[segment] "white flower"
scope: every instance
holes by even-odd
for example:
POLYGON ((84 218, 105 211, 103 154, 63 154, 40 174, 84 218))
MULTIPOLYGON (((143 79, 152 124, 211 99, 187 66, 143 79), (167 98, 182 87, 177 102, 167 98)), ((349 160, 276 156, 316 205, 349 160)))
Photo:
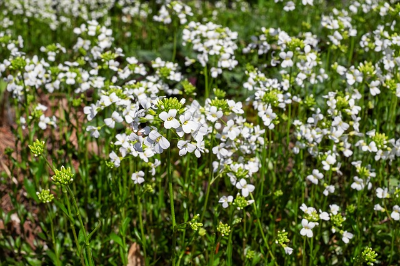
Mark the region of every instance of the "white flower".
POLYGON ((115 123, 118 122, 120 123, 123 122, 123 118, 122 117, 118 112, 114 111, 111 118, 108 118, 104 120, 105 123, 108 127, 113 128, 115 127, 115 123))
POLYGON ((222 72, 222 70, 223 69, 219 68, 212 67, 210 71, 211 72, 211 76, 214 78, 217 78, 219 74, 223 73, 222 72))
POLYGON ((182 156, 187 154, 187 152, 192 153, 196 148, 196 146, 189 141, 179 140, 177 146, 178 147, 180 151, 179 150, 179 155, 182 156))
POLYGON ((218 110, 216 106, 211 106, 207 115, 207 119, 211 122, 215 122, 220 118, 223 116, 223 112, 220 110, 218 110))
POLYGON ((327 221, 331 220, 330 219, 330 217, 328 213, 326 212, 321 212, 321 209, 320 211, 320 216, 319 214, 320 219, 327 221))
POLYGON ((374 95, 380 94, 381 91, 379 90, 378 86, 380 86, 380 81, 378 80, 374 80, 376 81, 372 81, 370 84, 370 91, 371 95, 376 96, 374 95))
POLYGON ((228 204, 233 202, 233 196, 223 196, 219 199, 219 203, 222 203, 222 207, 225 208, 226 208, 230 205, 228 204))
POLYGON ((381 206, 379 205, 381 204, 376 204, 375 206, 374 204, 374 209, 375 211, 379 211, 384 212, 385 210, 386 209, 381 206))
POLYGON ((295 5, 293 1, 288 1, 290 2, 287 2, 283 9, 287 12, 292 11, 295 9, 295 5))
POLYGON ((144 172, 142 171, 138 171, 140 172, 133 173, 131 179, 132 177, 132 179, 134 182, 134 184, 140 184, 144 182, 145 181, 144 176, 144 172))
POLYGON ((175 129, 179 127, 180 126, 179 122, 175 117, 177 113, 177 110, 175 109, 171 109, 168 113, 164 111, 159 114, 159 118, 164 121, 164 127, 167 129, 173 128, 175 129))
POLYGON ((335 116, 333 123, 332 121, 332 126, 338 126, 338 128, 343 129, 341 130, 345 131, 349 128, 349 124, 344 122, 341 117, 337 116, 336 118, 335 116))
POLYGON ((88 115, 87 116, 88 121, 90 121, 96 116, 97 112, 97 106, 93 104, 90 105, 92 106, 85 106, 84 109, 84 114, 88 115))
POLYGON ((286 254, 291 255, 293 251, 293 248, 291 248, 287 246, 283 248, 285 249, 284 250, 286 254))
POLYGON ((45 116, 46 115, 41 115, 40 118, 40 122, 39 120, 38 126, 43 130, 45 130, 47 128, 47 124, 51 123, 50 122, 50 118, 45 116))
POLYGON ((191 121, 192 115, 192 113, 188 111, 179 117, 180 123, 181 121, 183 131, 188 134, 194 132, 198 127, 198 123, 192 120, 191 121))
POLYGON ((366 143, 363 143, 361 148, 362 148, 363 151, 376 152, 378 151, 376 144, 373 140, 368 146, 366 143))
POLYGON ((280 52, 279 56, 280 56, 281 60, 282 58, 283 60, 281 64, 282 67, 284 68, 288 67, 292 67, 293 65, 292 56, 293 58, 293 52, 291 51, 286 52, 288 53, 284 52, 280 52))
POLYGON ((302 219, 302 224, 303 228, 301 229, 300 233, 302 236, 306 236, 310 238, 313 237, 313 233, 312 230, 315 226, 315 223, 313 222, 308 222, 308 220, 304 219, 302 219))
POLYGON ((308 207, 303 203, 300 207, 301 210, 305 213, 311 215, 315 212, 316 212, 316 209, 312 207, 308 207))
POLYGON ((315 169, 312 171, 312 175, 307 176, 307 179, 311 182, 315 184, 318 184, 318 179, 322 179, 323 178, 323 174, 319 172, 319 170, 318 169, 315 169))
POLYGON ((340 209, 338 205, 334 204, 330 205, 329 205, 331 213, 334 215, 337 215, 339 210, 340 209))
POLYGON ((170 142, 163 136, 155 130, 153 130, 148 134, 150 135, 146 138, 146 142, 151 145, 155 144, 154 145, 155 152, 159 154, 163 152, 163 150, 169 148, 170 146, 170 142))
POLYGON ((86 131, 90 132, 90 136, 97 138, 101 135, 100 134, 97 127, 93 126, 88 126, 86 130, 86 131))
POLYGON ((336 158, 334 156, 330 155, 329 154, 323 162, 322 160, 323 168, 323 169, 327 171, 332 167, 330 166, 336 163, 336 158))
POLYGON ((398 205, 394 205, 396 206, 393 206, 393 212, 391 214, 391 218, 392 218, 397 221, 400 219, 400 207, 398 205))
POLYGON ((66 75, 67 79, 66 80, 66 84, 72 85, 75 84, 75 79, 77 75, 77 73, 73 72, 67 72, 66 75))
POLYGON ((355 189, 359 191, 363 189, 364 189, 365 186, 364 181, 364 180, 356 176, 354 177, 354 181, 351 185, 351 188, 355 189))
POLYGON ((247 181, 245 179, 241 179, 240 181, 236 183, 236 187, 241 191, 243 197, 247 197, 249 194, 250 193, 254 191, 255 187, 254 185, 248 184, 247 185, 247 181))
POLYGON ((376 190, 376 194, 378 198, 387 198, 389 197, 388 190, 387 188, 377 188, 376 190))
POLYGON ((109 158, 111 159, 111 162, 113 162, 115 167, 119 167, 120 165, 120 159, 114 151, 109 154, 109 158))
POLYGON ((350 239, 352 239, 354 235, 352 233, 345 231, 344 230, 342 237, 343 242, 347 243, 346 244, 348 243, 350 239))
POLYGON ((323 192, 324 195, 327 196, 328 196, 330 192, 331 194, 334 193, 335 189, 336 188, 332 185, 327 185, 329 186, 326 186, 324 191, 323 192))

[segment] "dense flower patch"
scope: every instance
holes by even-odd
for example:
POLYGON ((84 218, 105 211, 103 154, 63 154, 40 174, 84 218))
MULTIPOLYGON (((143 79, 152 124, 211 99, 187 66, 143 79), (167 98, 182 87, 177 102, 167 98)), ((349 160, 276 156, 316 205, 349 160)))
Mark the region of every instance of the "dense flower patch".
POLYGON ((144 1, 134 0, 34 1, 0 0, 0 56, 1 125, 9 129, 16 145, 1 150, 1 187, 3 208, 0 212, 0 260, 9 265, 201 265, 396 265, 400 263, 399 248, 400 193, 399 176, 400 136, 398 102, 400 95, 400 43, 399 28, 400 4, 395 1, 366 0, 350 1, 301 0, 295 1, 144 1))

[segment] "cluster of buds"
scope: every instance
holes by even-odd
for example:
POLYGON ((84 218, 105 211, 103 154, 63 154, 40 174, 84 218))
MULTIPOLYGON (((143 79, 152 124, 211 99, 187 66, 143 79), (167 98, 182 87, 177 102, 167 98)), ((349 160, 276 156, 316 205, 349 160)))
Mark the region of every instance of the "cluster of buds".
POLYGON ((220 232, 223 237, 229 235, 231 230, 229 225, 228 224, 224 224, 221 222, 220 222, 217 228, 217 231, 220 232))
POLYGON ((201 226, 202 228, 203 224, 198 222, 197 221, 198 217, 199 219, 199 214, 197 214, 197 216, 196 214, 190 222, 189 220, 189 224, 192 229, 192 230, 197 231, 201 226))
POLYGON ((41 192, 36 192, 37 195, 39 199, 42 203, 49 203, 54 199, 54 195, 50 193, 50 190, 49 189, 45 189, 43 190, 39 191, 41 192))
POLYGON ((31 151, 34 155, 36 157, 41 155, 44 151, 44 146, 45 142, 43 141, 36 140, 32 145, 28 145, 31 151))
POLYGON ((55 169, 55 174, 52 178, 53 181, 58 185, 69 185, 71 182, 72 184, 74 173, 73 175, 72 170, 70 167, 66 168, 63 166, 62 165, 60 170, 55 169))

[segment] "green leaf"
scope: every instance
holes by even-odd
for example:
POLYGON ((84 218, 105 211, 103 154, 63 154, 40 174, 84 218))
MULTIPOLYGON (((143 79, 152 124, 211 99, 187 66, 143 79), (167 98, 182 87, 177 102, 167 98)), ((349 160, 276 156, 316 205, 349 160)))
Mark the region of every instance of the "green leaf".
POLYGON ((220 265, 220 258, 216 258, 213 263, 214 266, 216 266, 220 265))
POLYGON ((94 230, 89 234, 87 238, 88 240, 89 241, 94 233, 101 227, 101 221, 99 221, 98 224, 94 230))
POLYGON ((142 242, 142 240, 138 230, 135 228, 134 231, 134 233, 137 239, 141 242, 142 242))
POLYGON ((28 178, 24 178, 24 186, 29 196, 37 202, 39 202, 39 200, 36 194, 37 190, 36 190, 34 185, 32 181, 31 182, 28 178))
POLYGON ((46 249, 46 253, 51 259, 54 263, 56 265, 57 260, 55 254, 52 250, 48 249, 47 251, 46 249))
POLYGON ((113 232, 112 234, 111 232, 110 239, 117 243, 122 247, 123 247, 123 243, 121 237, 116 234, 113 232))
POLYGON ((29 265, 34 266, 40 266, 42 265, 41 261, 40 261, 37 259, 26 257, 26 259, 29 264, 29 265))
POLYGON ((85 234, 81 228, 78 235, 78 241, 80 245, 83 245, 85 242, 85 234))
POLYGON ((158 257, 160 258, 158 258, 153 262, 149 264, 151 265, 156 265, 156 264, 160 259, 162 257, 158 257))
POLYGON ((64 205, 61 201, 54 201, 57 207, 60 208, 71 222, 73 222, 75 221, 71 218, 73 217, 70 217, 68 212, 64 205))
POLYGON ((122 226, 121 230, 123 234, 127 232, 126 231, 131 219, 128 217, 126 217, 122 224, 122 226))

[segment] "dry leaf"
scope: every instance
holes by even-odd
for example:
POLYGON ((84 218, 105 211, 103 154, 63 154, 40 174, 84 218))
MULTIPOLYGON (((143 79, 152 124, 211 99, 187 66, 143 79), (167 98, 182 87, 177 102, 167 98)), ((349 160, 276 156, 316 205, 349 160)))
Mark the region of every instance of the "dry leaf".
POLYGON ((137 243, 133 243, 130 248, 129 250, 128 257, 128 265, 126 266, 140 266, 145 265, 143 256, 141 255, 140 251, 140 247, 137 243))

